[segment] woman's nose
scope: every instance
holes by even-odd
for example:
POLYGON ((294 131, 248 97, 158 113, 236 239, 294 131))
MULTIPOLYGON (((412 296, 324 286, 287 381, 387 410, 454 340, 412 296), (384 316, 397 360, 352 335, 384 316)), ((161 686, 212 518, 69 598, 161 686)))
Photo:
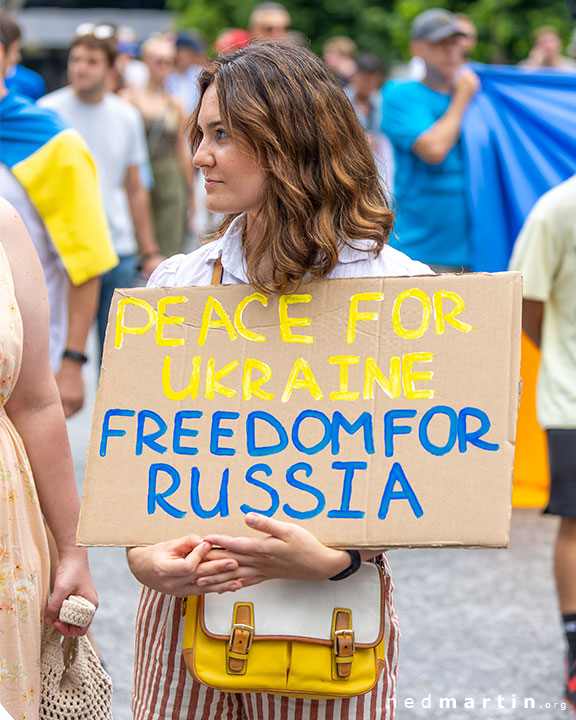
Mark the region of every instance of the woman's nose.
POLYGON ((206 140, 204 138, 200 143, 194 155, 192 160, 195 167, 200 168, 206 166, 212 166, 214 163, 214 159, 212 154, 207 146, 206 140))

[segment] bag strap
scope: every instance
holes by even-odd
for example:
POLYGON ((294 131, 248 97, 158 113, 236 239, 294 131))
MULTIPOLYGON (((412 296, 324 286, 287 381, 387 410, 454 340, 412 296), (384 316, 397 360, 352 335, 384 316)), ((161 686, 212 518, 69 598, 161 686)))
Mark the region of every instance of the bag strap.
POLYGON ((333 615, 332 631, 334 659, 333 672, 333 679, 345 679, 350 676, 352 668, 352 663, 355 651, 355 635, 352 626, 352 615, 350 609, 339 608, 335 608, 333 615))
POLYGON ((227 670, 228 674, 242 675, 246 673, 249 652, 254 634, 254 612, 252 603, 235 603, 234 607, 232 628, 227 648, 227 670))
POLYGON ((212 276, 211 285, 217 285, 221 284, 222 279, 223 269, 220 256, 218 257, 215 262, 212 276))

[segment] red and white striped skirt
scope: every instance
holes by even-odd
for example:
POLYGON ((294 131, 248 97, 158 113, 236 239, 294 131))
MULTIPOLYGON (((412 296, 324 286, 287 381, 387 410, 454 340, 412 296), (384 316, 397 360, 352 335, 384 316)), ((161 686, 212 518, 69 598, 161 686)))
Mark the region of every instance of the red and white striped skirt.
POLYGON ((396 692, 398 669, 398 648, 399 636, 398 621, 395 613, 393 589, 389 566, 386 561, 385 586, 386 595, 387 663, 375 688, 367 694, 349 699, 317 700, 301 699, 259 694, 221 692, 198 683, 188 674, 182 655, 183 631, 184 623, 181 614, 180 598, 164 595, 146 587, 142 591, 136 621, 136 641, 135 674, 132 707, 135 720, 394 720, 396 716, 396 692))

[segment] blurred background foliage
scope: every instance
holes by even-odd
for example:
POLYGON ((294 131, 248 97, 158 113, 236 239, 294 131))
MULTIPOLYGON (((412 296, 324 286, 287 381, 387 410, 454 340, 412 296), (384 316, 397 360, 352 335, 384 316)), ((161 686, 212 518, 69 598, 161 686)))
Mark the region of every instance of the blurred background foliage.
MULTIPOLYGON (((575 22, 570 13, 569 0, 443 0, 303 0, 282 0, 292 17, 293 28, 304 33, 309 39, 313 50, 320 53, 324 42, 334 35, 345 35, 354 39, 360 50, 375 52, 389 66, 408 59, 409 28, 412 20, 417 14, 431 7, 444 7, 452 11, 468 14, 478 28, 479 40, 473 59, 481 62, 514 64, 528 55, 534 29, 543 25, 551 25, 558 29, 566 44, 575 22)), ((246 27, 249 15, 258 0, 167 0, 167 5, 178 13, 178 27, 199 29, 211 43, 221 29, 231 27, 246 27)))

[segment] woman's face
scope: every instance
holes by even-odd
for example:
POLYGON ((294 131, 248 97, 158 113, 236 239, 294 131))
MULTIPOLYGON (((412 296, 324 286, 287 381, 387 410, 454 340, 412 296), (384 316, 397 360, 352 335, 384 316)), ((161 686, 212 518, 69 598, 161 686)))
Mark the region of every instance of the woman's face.
POLYGON ((151 79, 157 83, 163 83, 171 72, 174 70, 175 62, 175 50, 169 43, 164 44, 159 44, 148 52, 145 59, 146 64, 148 67, 151 79))
POLYGON ((234 213, 247 212, 249 221, 253 220, 260 208, 266 179, 263 171, 253 158, 232 142, 220 117, 216 87, 212 84, 205 93, 202 101, 198 118, 198 125, 201 132, 201 142, 193 158, 194 165, 200 169, 204 175, 206 192, 206 206, 209 211, 221 213, 234 213))

